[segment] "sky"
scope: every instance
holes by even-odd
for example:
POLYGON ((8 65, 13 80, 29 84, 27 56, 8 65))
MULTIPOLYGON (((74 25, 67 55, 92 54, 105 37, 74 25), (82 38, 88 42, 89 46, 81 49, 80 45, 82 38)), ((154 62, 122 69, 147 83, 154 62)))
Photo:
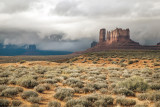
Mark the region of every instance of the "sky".
POLYGON ((143 45, 154 45, 160 42, 160 0, 0 0, 0 42, 7 44, 14 44, 18 45, 29 44, 36 44, 39 49, 46 50, 56 50, 79 51, 84 50, 90 47, 91 42, 95 40, 98 41, 99 29, 104 28, 107 30, 113 30, 116 28, 130 29, 131 37, 134 41, 138 42, 143 45))

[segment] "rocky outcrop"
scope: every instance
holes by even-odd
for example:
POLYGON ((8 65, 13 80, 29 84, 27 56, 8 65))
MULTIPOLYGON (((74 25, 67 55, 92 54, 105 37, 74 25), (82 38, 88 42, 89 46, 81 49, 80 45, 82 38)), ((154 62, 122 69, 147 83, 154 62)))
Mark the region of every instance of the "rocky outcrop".
POLYGON ((99 39, 99 43, 101 43, 105 42, 106 30, 104 29, 100 29, 99 39))
POLYGON ((97 42, 95 41, 94 40, 91 44, 91 48, 97 45, 97 42))
POLYGON ((99 51, 97 50, 113 49, 128 49, 132 48, 133 49, 141 47, 140 44, 130 39, 130 31, 131 30, 127 29, 116 28, 115 30, 111 31, 107 31, 107 35, 106 32, 106 31, 107 30, 103 29, 100 30, 99 40, 98 44, 91 50, 99 51))
POLYGON ((99 41, 98 45, 103 46, 101 45, 110 46, 116 46, 114 45, 119 46, 125 46, 123 45, 130 46, 139 46, 139 43, 135 42, 130 39, 130 33, 129 29, 125 29, 117 28, 115 30, 111 31, 107 31, 107 35, 106 36, 106 31, 107 30, 103 29, 100 30, 99 41))
POLYGON ((86 50, 87 51, 79 52, 80 53, 93 52, 102 51, 111 50, 116 49, 114 50, 121 49, 132 49, 139 50, 137 49, 150 50, 160 50, 160 43, 156 44, 158 45, 152 46, 143 46, 139 44, 139 43, 132 40, 131 41, 130 35, 130 31, 129 29, 125 29, 117 28, 116 29, 112 31, 107 31, 106 33, 106 29, 102 28, 104 29, 100 29, 99 38, 99 42, 93 47, 86 50))

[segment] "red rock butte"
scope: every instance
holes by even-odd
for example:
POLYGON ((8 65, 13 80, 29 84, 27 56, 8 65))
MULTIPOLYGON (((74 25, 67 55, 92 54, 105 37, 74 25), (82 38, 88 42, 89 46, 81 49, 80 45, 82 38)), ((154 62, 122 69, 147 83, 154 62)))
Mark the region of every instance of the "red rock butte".
POLYGON ((99 42, 94 47, 90 48, 85 51, 84 51, 81 53, 86 52, 95 52, 102 51, 111 50, 116 49, 114 50, 123 49, 132 49, 136 50, 140 49, 147 50, 160 50, 160 43, 159 43, 156 45, 148 46, 144 45, 140 45, 139 43, 134 41, 130 39, 130 30, 128 29, 116 28, 116 29, 112 31, 107 31, 106 33, 106 29, 100 29, 99 38, 99 42))
POLYGON ((105 29, 101 29, 100 31, 99 40, 99 44, 98 42, 97 46, 113 47, 130 46, 128 47, 135 46, 140 46, 139 43, 137 43, 131 40, 130 37, 130 33, 129 29, 117 29, 119 28, 116 29, 112 31, 107 31, 107 35, 106 36, 106 31, 105 29))

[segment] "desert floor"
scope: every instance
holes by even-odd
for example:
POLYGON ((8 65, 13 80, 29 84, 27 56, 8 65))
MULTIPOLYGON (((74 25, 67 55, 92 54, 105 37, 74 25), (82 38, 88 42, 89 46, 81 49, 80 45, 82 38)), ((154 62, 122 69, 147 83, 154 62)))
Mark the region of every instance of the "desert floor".
POLYGON ((8 106, 19 107, 17 106, 24 107, 80 107, 127 107, 160 107, 160 52, 153 52, 149 51, 141 52, 123 52, 121 51, 117 52, 113 51, 111 52, 91 53, 87 54, 79 55, 69 58, 59 62, 47 61, 30 61, 20 60, 19 62, 9 63, 0 63, 0 105, 4 107, 10 107, 8 106))

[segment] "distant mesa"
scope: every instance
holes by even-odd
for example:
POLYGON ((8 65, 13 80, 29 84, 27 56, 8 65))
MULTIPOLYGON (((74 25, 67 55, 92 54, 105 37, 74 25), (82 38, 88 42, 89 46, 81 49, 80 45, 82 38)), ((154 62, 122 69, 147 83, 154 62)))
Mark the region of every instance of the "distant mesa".
POLYGON ((4 48, 3 47, 3 44, 1 42, 0 44, 0 49, 4 48))
POLYGON ((36 45, 29 45, 28 48, 29 51, 36 51, 36 45))
POLYGON ((91 44, 91 48, 97 45, 97 42, 95 41, 94 40, 91 44))
POLYGON ((43 50, 37 49, 35 44, 26 44, 22 46, 15 45, 9 44, 10 45, 5 45, 2 43, 0 43, 0 56, 10 56, 25 55, 64 55, 73 53, 68 51, 64 51, 48 50, 43 50))
POLYGON ((99 51, 103 51, 117 49, 115 50, 120 49, 132 49, 139 50, 137 49, 150 50, 160 50, 160 43, 156 44, 158 45, 148 46, 143 46, 139 44, 139 43, 132 40, 131 41, 130 34, 130 30, 128 29, 116 28, 116 29, 112 31, 107 31, 106 33, 106 29, 102 28, 104 29, 100 29, 99 36, 99 41, 96 45, 92 43, 92 47, 86 50, 87 51, 79 52, 75 52, 78 53, 95 52, 99 51))
POLYGON ((41 53, 37 52, 36 45, 32 44, 31 44, 29 45, 28 46, 26 52, 25 51, 24 55, 37 55, 41 53))

